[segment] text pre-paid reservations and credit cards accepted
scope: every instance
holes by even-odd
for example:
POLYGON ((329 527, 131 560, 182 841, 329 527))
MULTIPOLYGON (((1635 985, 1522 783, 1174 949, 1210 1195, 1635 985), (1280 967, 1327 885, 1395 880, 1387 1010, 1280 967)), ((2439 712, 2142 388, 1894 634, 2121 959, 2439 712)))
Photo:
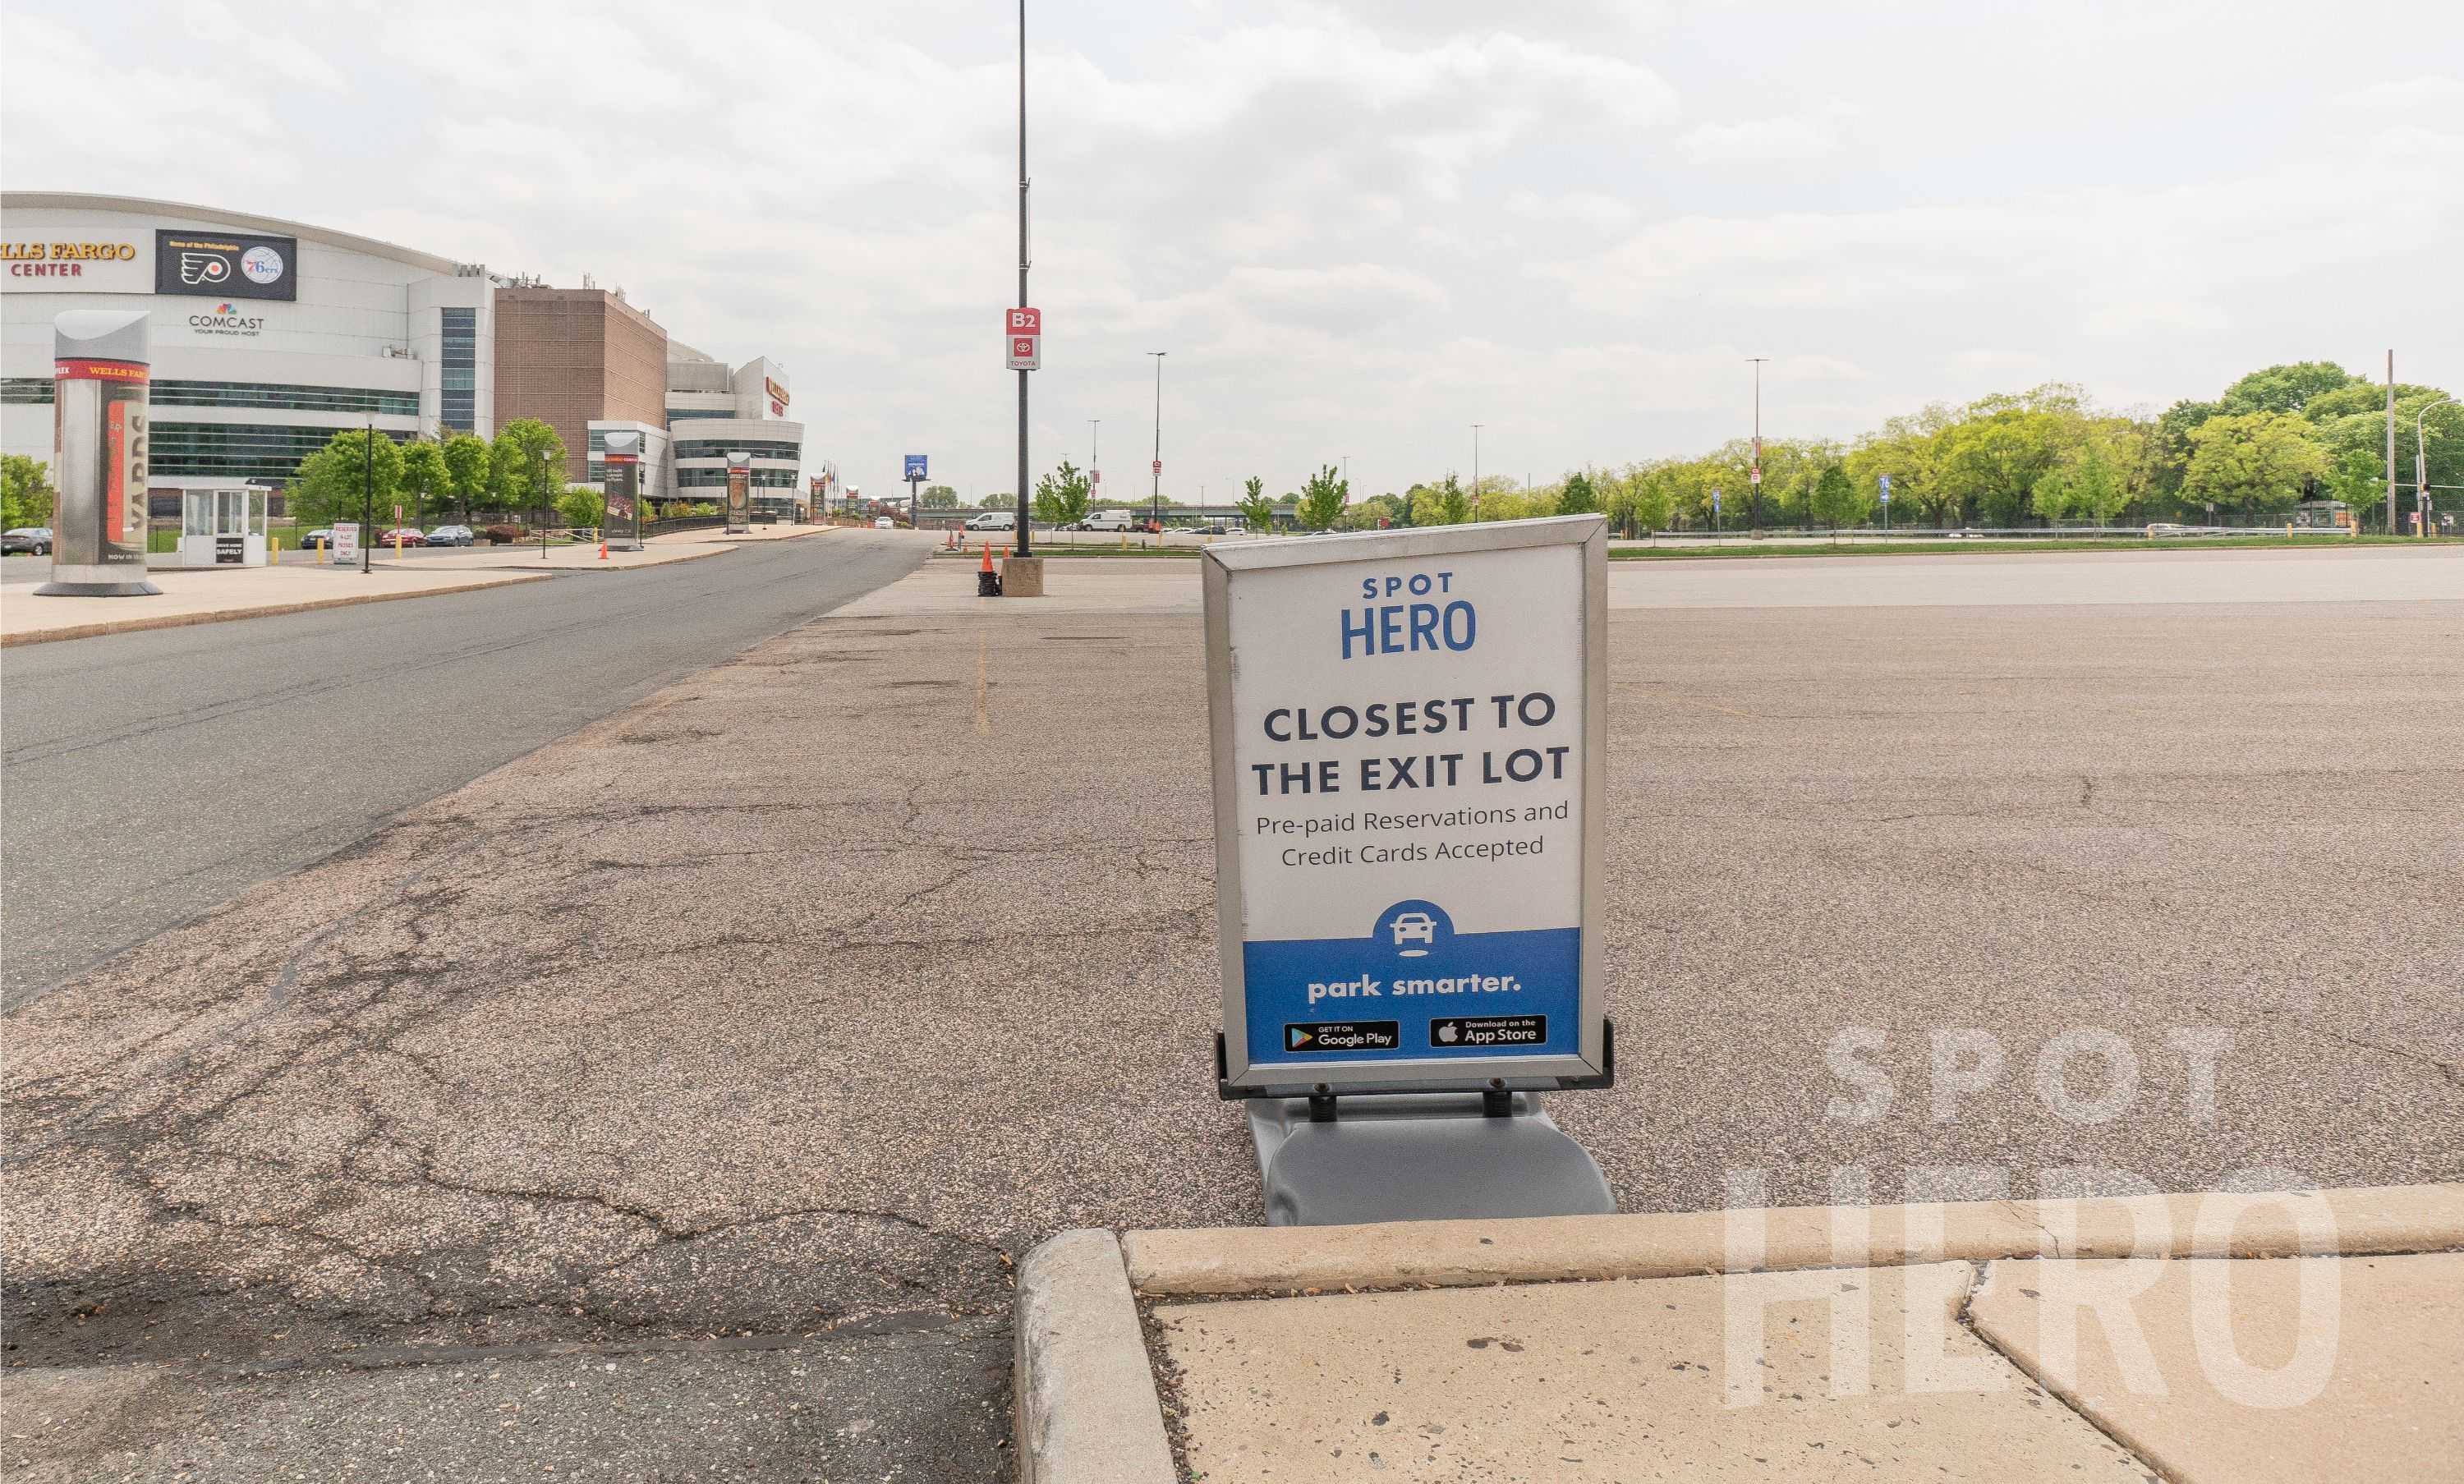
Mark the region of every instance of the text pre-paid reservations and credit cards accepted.
MULTIPOLYGON (((1453 1081, 1507 1062, 1569 1061, 1584 1053, 1588 799, 1587 544, 1570 530, 1545 544, 1393 556, 1408 539, 1361 542, 1364 558, 1235 569, 1224 585, 1230 665, 1230 788, 1238 873, 1237 1015, 1251 1082, 1309 1082, 1330 1064, 1432 1063, 1453 1081)), ((1337 555, 1348 543, 1320 537, 1311 555, 1337 555)), ((1458 544, 1484 528, 1452 528, 1458 544)))

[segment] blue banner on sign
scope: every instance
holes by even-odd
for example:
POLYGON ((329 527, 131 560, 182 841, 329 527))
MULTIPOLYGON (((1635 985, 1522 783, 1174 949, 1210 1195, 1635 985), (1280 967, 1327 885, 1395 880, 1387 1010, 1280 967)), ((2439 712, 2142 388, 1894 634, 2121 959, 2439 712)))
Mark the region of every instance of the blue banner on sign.
POLYGON ((1406 900, 1384 909, 1366 938, 1255 941, 1243 945, 1248 1049, 1251 1061, 1306 1063, 1321 1052, 1349 1060, 1456 1059, 1504 1056, 1573 1056, 1579 1053, 1580 929, 1567 928, 1457 934, 1445 910, 1428 900, 1406 900))
POLYGON ((928 471, 928 455, 911 454, 905 456, 903 479, 920 479, 930 477, 928 471))

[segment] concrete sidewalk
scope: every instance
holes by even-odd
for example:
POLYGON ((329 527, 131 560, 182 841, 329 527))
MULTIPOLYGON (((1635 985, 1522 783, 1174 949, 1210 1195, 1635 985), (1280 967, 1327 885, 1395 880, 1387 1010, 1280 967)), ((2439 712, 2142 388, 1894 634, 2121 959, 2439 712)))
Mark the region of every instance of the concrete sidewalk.
POLYGON ((129 598, 38 597, 30 586, 0 589, 0 645, 13 645, 303 611, 317 608, 432 596, 540 578, 546 573, 452 568, 419 569, 381 565, 367 575, 352 568, 291 565, 234 570, 153 569, 146 576, 161 591, 160 595, 129 598))
POLYGON ((1328 1228, 1064 1233, 1023 1263, 1017 1315, 1022 1478, 1040 1481, 1550 1479, 2097 1479, 2245 1484, 2333 1478, 2464 1479, 2464 1184, 2302 1192, 1765 1211, 1328 1228))
POLYGON ((610 552, 603 558, 596 544, 539 547, 478 547, 445 555, 400 558, 381 548, 366 574, 353 563, 290 563, 255 568, 152 568, 146 576, 163 593, 138 598, 37 597, 31 586, 0 588, 0 646, 282 614, 356 603, 434 596, 570 573, 623 571, 724 555, 735 548, 718 540, 653 544, 639 552, 610 552))

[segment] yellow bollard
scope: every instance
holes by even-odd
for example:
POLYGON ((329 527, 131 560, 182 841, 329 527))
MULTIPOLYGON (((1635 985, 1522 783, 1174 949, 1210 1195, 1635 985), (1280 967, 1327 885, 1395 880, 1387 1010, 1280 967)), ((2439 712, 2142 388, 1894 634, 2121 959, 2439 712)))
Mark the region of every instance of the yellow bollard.
POLYGON ((320 537, 317 542, 317 559, 319 564, 323 564, 328 561, 327 539, 320 537))
POLYGON ((269 540, 270 565, 278 566, 280 551, 279 537, 271 537, 269 540))

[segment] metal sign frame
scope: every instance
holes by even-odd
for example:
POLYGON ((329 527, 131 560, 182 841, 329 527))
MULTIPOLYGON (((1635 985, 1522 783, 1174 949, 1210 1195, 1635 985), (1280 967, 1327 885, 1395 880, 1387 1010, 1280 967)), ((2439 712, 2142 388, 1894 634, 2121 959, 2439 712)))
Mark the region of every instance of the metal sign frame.
POLYGON ((1607 1020, 1603 973, 1605 752, 1608 687, 1606 666, 1606 520, 1597 514, 1507 522, 1274 539, 1209 546, 1202 554, 1213 798, 1215 814, 1219 962, 1222 995, 1222 1027, 1217 1041, 1219 1095, 1227 1100, 1411 1092, 1506 1092, 1608 1086, 1614 1081, 1614 1030, 1607 1020), (1234 667, 1231 598, 1240 574, 1264 570, 1377 562, 1569 545, 1581 548, 1580 609, 1582 713, 1580 913, 1576 1006, 1579 1022, 1574 1054, 1351 1059, 1315 1052, 1308 1062, 1262 1058, 1248 1042, 1244 897, 1241 846, 1244 802, 1235 762, 1234 667))

